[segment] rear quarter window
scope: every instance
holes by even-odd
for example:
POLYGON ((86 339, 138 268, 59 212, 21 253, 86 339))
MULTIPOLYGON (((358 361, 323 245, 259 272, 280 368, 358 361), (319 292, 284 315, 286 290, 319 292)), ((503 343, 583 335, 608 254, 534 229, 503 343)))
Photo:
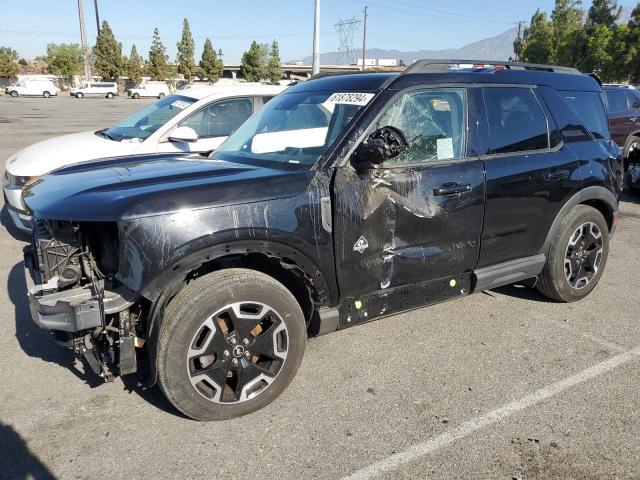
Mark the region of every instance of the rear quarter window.
MULTIPOLYGON (((607 116, 601 94, 597 92, 567 91, 563 91, 559 92, 571 110, 596 139, 607 139, 610 137, 607 116)), ((615 92, 620 93, 624 94, 624 92, 615 92)))

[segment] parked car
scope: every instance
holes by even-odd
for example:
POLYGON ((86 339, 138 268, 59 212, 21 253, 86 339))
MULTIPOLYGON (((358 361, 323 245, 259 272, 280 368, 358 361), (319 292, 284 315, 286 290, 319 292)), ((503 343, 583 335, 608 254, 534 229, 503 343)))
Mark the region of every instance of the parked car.
POLYGON ((32 80, 24 79, 26 80, 21 80, 16 84, 5 87, 5 93, 13 97, 24 96, 41 96, 45 98, 48 98, 52 96, 56 96, 58 92, 57 88, 51 80, 32 80))
POLYGON ((554 301, 573 302, 588 296, 603 275, 616 222, 623 174, 621 150, 610 139, 600 84, 572 69, 503 63, 495 68, 448 70, 455 61, 417 61, 406 72, 327 76, 294 85, 261 109, 208 158, 191 154, 161 154, 65 167, 26 185, 24 197, 34 216, 34 242, 25 252, 30 307, 35 322, 75 349, 105 378, 137 371, 135 346, 146 348, 151 371, 144 385, 159 384, 166 397, 184 414, 199 420, 225 419, 250 413, 272 402, 292 380, 302 359, 307 336, 331 332, 409 309, 525 280, 554 301), (590 106, 577 109, 564 100, 574 96, 590 106))
POLYGON ((58 168, 71 164, 107 157, 165 152, 209 152, 215 149, 254 112, 270 99, 282 91, 284 87, 248 83, 235 85, 203 86, 168 96, 149 105, 110 128, 61 136, 36 143, 14 154, 6 161, 4 195, 9 215, 16 227, 27 232, 31 229, 30 215, 26 210, 22 198, 22 190, 25 183, 58 168))
POLYGON ((118 85, 114 82, 87 82, 70 90, 70 95, 80 99, 86 96, 94 96, 105 97, 110 99, 117 95, 118 95, 118 85))
POLYGON ((629 158, 634 155, 640 146, 640 91, 633 88, 617 85, 604 85, 603 89, 605 96, 608 111, 609 127, 612 139, 623 149, 623 154, 625 162, 625 170, 629 166, 629 158))
POLYGON ((164 82, 146 82, 146 83, 138 87, 130 89, 128 93, 132 98, 136 99, 144 97, 155 97, 160 99, 170 94, 169 86, 164 82))

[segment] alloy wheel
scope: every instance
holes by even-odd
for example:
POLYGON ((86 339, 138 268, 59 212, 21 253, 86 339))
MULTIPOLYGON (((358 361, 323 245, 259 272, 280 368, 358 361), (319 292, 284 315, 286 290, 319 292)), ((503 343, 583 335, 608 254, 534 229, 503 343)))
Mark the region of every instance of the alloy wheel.
POLYGON ((596 224, 591 222, 587 222, 582 224, 574 231, 569 240, 565 255, 564 266, 566 280, 572 288, 581 289, 585 287, 591 282, 598 272, 602 258, 603 250, 603 243, 602 232, 596 224))
POLYGON ((289 337, 286 325, 278 313, 271 307, 262 303, 249 301, 233 303, 224 307, 205 319, 192 338, 187 355, 187 373, 194 389, 204 398, 214 403, 227 404, 240 403, 251 399, 262 393, 275 381, 287 358, 289 337))

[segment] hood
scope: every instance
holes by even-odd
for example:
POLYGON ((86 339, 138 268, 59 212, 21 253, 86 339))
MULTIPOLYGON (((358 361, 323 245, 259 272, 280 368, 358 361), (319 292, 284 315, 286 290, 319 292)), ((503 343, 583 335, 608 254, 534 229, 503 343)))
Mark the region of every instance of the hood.
POLYGON ((95 134, 94 131, 90 131, 51 138, 31 145, 13 155, 7 160, 5 168, 9 173, 15 176, 22 176, 37 177, 64 166, 95 159, 133 154, 138 149, 140 144, 114 141, 95 134))
POLYGON ((116 221, 193 209, 240 204, 297 195, 306 190, 312 171, 306 168, 292 170, 259 166, 209 159, 196 154, 155 154, 141 156, 116 158, 71 166, 51 173, 27 184, 23 191, 24 201, 37 217, 55 220, 90 221, 116 221))

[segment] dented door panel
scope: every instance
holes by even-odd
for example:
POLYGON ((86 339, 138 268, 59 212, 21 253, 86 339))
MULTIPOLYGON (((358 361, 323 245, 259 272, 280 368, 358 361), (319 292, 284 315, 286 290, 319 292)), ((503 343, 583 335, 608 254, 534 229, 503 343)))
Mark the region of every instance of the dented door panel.
POLYGON ((335 239, 340 295, 343 300, 379 290, 384 290, 472 271, 478 258, 484 205, 484 175, 482 162, 475 160, 373 169, 358 174, 349 164, 337 170, 334 186, 335 239), (457 194, 441 195, 436 190, 453 183, 469 187, 468 191, 457 194))

